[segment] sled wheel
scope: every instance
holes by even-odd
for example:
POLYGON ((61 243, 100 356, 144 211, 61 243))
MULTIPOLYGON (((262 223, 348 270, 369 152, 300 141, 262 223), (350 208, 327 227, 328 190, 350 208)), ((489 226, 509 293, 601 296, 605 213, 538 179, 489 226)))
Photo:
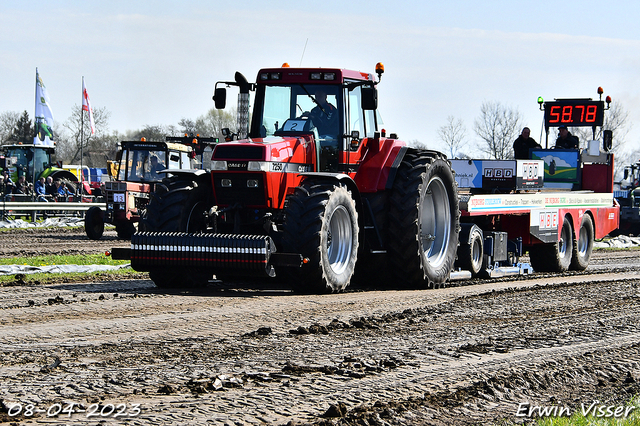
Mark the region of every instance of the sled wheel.
POLYGON ((580 271, 585 270, 588 266, 593 248, 594 238, 594 227, 593 222, 589 214, 584 214, 582 220, 579 231, 577 234, 577 238, 573 240, 573 254, 570 269, 580 271))

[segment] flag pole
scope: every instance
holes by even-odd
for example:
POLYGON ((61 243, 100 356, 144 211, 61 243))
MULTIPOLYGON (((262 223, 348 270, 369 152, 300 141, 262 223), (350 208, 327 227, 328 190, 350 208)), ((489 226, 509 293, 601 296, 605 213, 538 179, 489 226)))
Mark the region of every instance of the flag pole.
MULTIPOLYGON (((80 155, 81 153, 80 170, 81 178, 80 193, 82 193, 84 181, 83 160, 83 149, 84 131, 84 127, 83 123, 84 113, 83 107, 82 107, 84 103, 84 93, 82 94, 83 98, 81 104, 81 110, 80 108, 81 116, 81 144, 80 155)), ((82 87, 84 87, 84 76, 82 76, 82 87)))

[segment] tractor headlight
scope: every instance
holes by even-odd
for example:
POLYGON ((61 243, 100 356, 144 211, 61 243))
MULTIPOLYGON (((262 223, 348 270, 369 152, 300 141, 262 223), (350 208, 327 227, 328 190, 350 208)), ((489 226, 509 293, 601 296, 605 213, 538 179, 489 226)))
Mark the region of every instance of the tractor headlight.
POLYGON ((227 165, 227 161, 215 160, 211 162, 211 169, 214 170, 219 171, 224 170, 228 170, 227 165))
POLYGON ((248 179, 247 182, 247 187, 250 188, 258 188, 259 186, 259 181, 255 179, 248 179))
POLYGON ((261 171, 265 172, 269 171, 269 163, 264 162, 260 161, 249 161, 247 165, 247 170, 250 171, 261 171))

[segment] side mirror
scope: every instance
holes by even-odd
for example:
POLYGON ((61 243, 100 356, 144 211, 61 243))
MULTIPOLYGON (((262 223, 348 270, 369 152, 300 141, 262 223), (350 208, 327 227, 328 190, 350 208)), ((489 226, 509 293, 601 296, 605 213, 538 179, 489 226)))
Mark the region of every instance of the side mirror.
POLYGON ((361 92, 361 106, 363 110, 377 110, 377 91, 375 87, 362 87, 361 92))
POLYGON ((629 169, 624 169, 624 178, 623 178, 624 180, 628 179, 629 175, 629 169))
POLYGON ((226 105, 226 89, 224 88, 215 88, 213 99, 215 104, 216 109, 224 109, 226 105))
POLYGON ((609 152, 612 148, 612 131, 610 130, 604 130, 603 133, 603 149, 605 152, 609 152))
POLYGON ((122 150, 118 150, 116 153, 116 161, 119 163, 121 161, 123 152, 122 150))

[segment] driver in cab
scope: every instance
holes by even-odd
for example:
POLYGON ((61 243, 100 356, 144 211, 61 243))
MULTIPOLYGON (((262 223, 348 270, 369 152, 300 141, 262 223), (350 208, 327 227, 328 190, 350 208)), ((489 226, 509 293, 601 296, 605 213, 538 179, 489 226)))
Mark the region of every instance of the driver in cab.
POLYGON ((150 160, 151 165, 150 169, 150 173, 153 178, 157 178, 161 176, 158 172, 165 169, 165 167, 163 163, 159 161, 158 157, 154 154, 155 155, 151 155, 150 160))
POLYGON ((309 114, 309 116, 317 130, 319 135, 327 135, 333 138, 337 138, 338 128, 338 113, 336 107, 327 101, 327 94, 324 90, 320 89, 315 92, 315 101, 316 105, 309 114))

